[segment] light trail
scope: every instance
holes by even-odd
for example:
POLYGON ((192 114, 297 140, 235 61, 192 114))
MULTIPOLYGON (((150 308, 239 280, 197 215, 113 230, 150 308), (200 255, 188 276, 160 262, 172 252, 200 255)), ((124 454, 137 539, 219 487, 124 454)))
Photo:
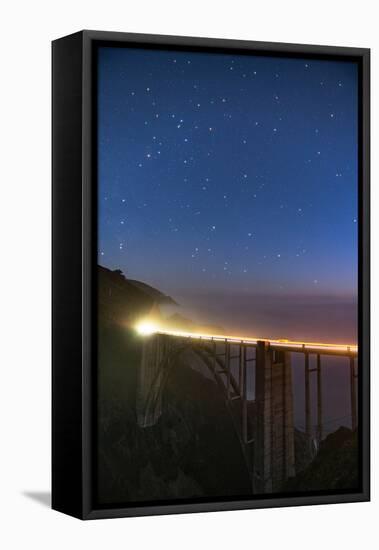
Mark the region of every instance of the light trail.
POLYGON ((232 344, 243 344, 255 346, 261 341, 267 342, 273 348, 290 351, 337 354, 354 355, 358 354, 358 345, 319 343, 321 342, 312 342, 292 341, 284 339, 274 339, 258 337, 233 336, 191 332, 167 329, 155 323, 148 321, 144 321, 137 325, 136 329, 139 334, 146 336, 157 334, 175 337, 218 342, 226 342, 232 344))

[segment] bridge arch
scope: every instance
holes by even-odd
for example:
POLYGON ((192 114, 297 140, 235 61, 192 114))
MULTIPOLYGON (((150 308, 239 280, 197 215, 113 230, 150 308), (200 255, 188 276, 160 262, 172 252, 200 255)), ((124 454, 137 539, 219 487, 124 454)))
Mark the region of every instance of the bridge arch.
POLYGON ((155 366, 153 375, 148 382, 148 386, 143 405, 139 412, 139 426, 151 426, 155 424, 161 414, 163 396, 177 359, 182 355, 190 351, 196 356, 210 373, 224 399, 224 403, 235 433, 237 437, 252 489, 254 477, 254 461, 252 457, 251 447, 247 446, 242 434, 241 418, 236 418, 237 414, 230 398, 226 381, 229 375, 229 386, 233 393, 234 399, 241 399, 241 389, 232 372, 225 373, 225 363, 216 352, 216 347, 213 342, 200 341, 196 342, 192 340, 178 343, 166 351, 155 366))

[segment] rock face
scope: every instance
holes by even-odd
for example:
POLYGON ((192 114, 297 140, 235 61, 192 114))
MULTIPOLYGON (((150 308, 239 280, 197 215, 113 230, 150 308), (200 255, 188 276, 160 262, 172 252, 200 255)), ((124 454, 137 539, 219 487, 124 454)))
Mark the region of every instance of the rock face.
POLYGON ((307 466, 296 476, 288 481, 283 490, 297 492, 307 492, 329 490, 353 490, 359 488, 359 480, 358 447, 357 432, 341 426, 337 431, 327 436, 321 443, 319 452, 311 463, 307 466))

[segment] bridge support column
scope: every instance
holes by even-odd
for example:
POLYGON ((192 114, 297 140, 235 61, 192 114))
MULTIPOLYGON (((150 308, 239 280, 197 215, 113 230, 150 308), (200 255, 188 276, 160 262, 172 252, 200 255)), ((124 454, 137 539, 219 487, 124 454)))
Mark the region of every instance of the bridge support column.
POLYGON ((305 384, 304 392, 305 396, 305 432, 307 445, 309 450, 311 450, 312 441, 311 424, 311 404, 310 381, 309 354, 306 353, 305 354, 304 376, 305 384))
POLYGON ((256 367, 256 394, 257 414, 254 457, 256 482, 255 484, 257 493, 267 493, 279 491, 286 479, 295 474, 294 430, 293 409, 292 374, 290 358, 290 354, 286 352, 280 352, 272 350, 267 342, 260 341, 257 346, 256 367))
POLYGON ((168 344, 162 335, 154 334, 144 338, 141 365, 139 375, 136 406, 137 414, 137 421, 139 426, 144 428, 154 426, 159 419, 162 413, 162 397, 161 390, 164 373, 162 369, 162 362, 166 353, 168 344))
POLYGON ((321 356, 317 353, 317 364, 316 368, 317 382, 317 431, 318 445, 320 445, 323 438, 323 407, 322 384, 322 377, 321 360, 321 356))
POLYGON ((356 379, 355 369, 354 362, 354 358, 350 356, 350 381, 351 403, 351 422, 353 432, 357 429, 357 412, 356 379))

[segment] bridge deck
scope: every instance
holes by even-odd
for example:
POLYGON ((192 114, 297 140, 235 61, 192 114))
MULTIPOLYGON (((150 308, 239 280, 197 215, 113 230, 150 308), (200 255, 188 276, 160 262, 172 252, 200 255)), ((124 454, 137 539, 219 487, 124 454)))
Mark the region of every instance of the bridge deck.
POLYGON ((349 356, 356 357, 358 353, 358 345, 337 344, 306 342, 262 338, 240 337, 223 335, 201 334, 192 332, 168 330, 159 328, 151 333, 171 336, 172 337, 187 338, 197 340, 202 340, 220 342, 225 342, 229 344, 252 346, 256 346, 261 341, 267 342, 268 345, 275 350, 284 351, 333 355, 349 356))

